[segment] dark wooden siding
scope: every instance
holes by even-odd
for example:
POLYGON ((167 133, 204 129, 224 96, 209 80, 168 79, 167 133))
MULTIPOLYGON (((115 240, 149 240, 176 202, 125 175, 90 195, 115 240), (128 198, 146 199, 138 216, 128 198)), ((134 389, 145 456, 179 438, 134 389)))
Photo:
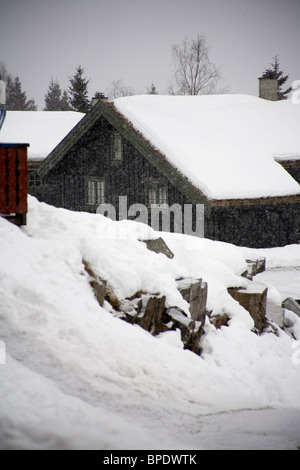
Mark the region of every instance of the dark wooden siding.
POLYGON ((300 227, 299 223, 300 207, 300 203, 276 204, 256 205, 237 207, 231 207, 213 208, 210 215, 205 222, 205 236, 212 239, 224 241, 241 246, 257 248, 283 246, 289 244, 299 243, 300 239, 300 227))
POLYGON ((300 184, 300 165, 298 164, 297 168, 296 166, 286 167, 286 171, 288 171, 295 180, 300 184))
MULTIPOLYGON (((155 167, 138 152, 132 144, 123 139, 123 158, 121 162, 112 162, 110 148, 110 136, 115 129, 102 117, 47 175, 43 180, 40 190, 34 189, 30 191, 44 201, 59 207, 65 207, 72 210, 93 210, 86 206, 84 180, 88 177, 96 177, 103 178, 106 183, 106 202, 117 206, 119 196, 127 196, 129 206, 135 203, 146 204, 145 195, 145 185, 150 178, 159 179, 163 177, 155 167)), ((177 203, 184 203, 185 199, 180 192, 168 182, 169 200, 170 204, 177 203)))

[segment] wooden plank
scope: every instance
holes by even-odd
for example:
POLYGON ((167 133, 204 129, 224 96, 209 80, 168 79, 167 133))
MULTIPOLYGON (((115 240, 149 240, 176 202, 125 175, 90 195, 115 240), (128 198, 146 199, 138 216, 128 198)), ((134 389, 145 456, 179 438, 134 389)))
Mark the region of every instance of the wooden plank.
POLYGON ((4 148, 0 148, 0 214, 6 214, 7 212, 7 204, 6 185, 6 165, 5 160, 6 162, 6 149, 4 148))
POLYGON ((17 188, 16 165, 16 148, 10 148, 7 150, 8 162, 8 174, 7 178, 8 186, 8 198, 7 213, 16 213, 17 206, 16 202, 17 196, 16 186, 17 188))
POLYGON ((23 214, 27 213, 27 147, 17 148, 17 177, 18 175, 17 182, 17 202, 16 213, 23 214))

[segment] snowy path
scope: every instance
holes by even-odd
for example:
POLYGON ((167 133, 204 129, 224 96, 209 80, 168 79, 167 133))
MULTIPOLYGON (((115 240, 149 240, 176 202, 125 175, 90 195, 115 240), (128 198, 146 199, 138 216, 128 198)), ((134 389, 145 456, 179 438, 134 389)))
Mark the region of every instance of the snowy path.
MULTIPOLYGON (((156 440, 154 443, 155 449, 185 449, 208 450, 293 450, 300 449, 300 410, 279 408, 245 409, 204 414, 200 412, 197 416, 197 406, 189 412, 157 407, 158 403, 154 403, 152 408, 146 409, 142 403, 130 411, 128 416, 144 428, 145 427, 156 440)), ((137 449, 140 445, 137 437, 127 448, 137 449)), ((153 442, 149 442, 144 448, 153 449, 153 442)))
POLYGON ((231 450, 295 450, 300 448, 300 411, 291 409, 273 409, 250 410, 244 410, 229 412, 218 413, 211 415, 199 417, 199 430, 193 440, 194 443, 198 442, 202 449, 231 450))
POLYGON ((294 268, 279 268, 269 269, 262 273, 256 276, 256 279, 260 281, 271 285, 278 290, 281 295, 282 301, 288 297, 292 297, 295 299, 300 299, 300 267, 296 267, 294 268))
POLYGON ((79 380, 74 371, 64 374, 60 381, 58 375, 55 381, 34 372, 28 367, 9 359, 9 368, 2 369, 3 377, 6 381, 8 394, 5 412, 2 408, 0 424, 0 449, 103 449, 136 450, 140 449, 173 450, 213 450, 247 449, 266 450, 296 450, 300 445, 300 409, 278 408, 242 409, 222 411, 205 411, 206 405, 184 401, 167 401, 165 397, 154 399, 133 391, 130 387, 113 384, 100 377, 93 385, 79 380), (73 375, 73 383, 69 382, 73 375))

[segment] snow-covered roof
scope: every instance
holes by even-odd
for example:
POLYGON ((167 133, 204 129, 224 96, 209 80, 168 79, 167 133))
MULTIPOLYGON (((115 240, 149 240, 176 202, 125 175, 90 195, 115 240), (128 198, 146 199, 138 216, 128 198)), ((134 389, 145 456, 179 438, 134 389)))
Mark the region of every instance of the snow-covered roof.
POLYGON ((288 100, 273 102, 246 95, 167 96, 157 95, 141 95, 115 99, 114 104, 118 111, 156 148, 186 177, 210 199, 231 199, 271 197, 300 194, 300 186, 275 159, 289 155, 300 156, 300 107, 288 100))
POLYGON ((0 132, 0 143, 29 143, 28 152, 28 160, 44 159, 60 142, 82 118, 86 114, 82 113, 69 111, 7 111, 5 120, 2 128, 0 132))

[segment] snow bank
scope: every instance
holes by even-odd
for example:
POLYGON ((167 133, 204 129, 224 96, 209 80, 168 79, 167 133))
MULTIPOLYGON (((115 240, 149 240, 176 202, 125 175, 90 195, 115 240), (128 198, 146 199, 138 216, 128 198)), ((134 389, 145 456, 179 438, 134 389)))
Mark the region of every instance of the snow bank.
POLYGON ((300 155, 299 135, 300 131, 300 107, 293 104, 291 100, 272 102, 251 96, 243 95, 178 96, 145 95, 114 99, 115 107, 175 166, 197 187, 210 199, 233 199, 291 195, 300 193, 299 184, 273 159, 283 154, 300 155))
POLYGON ((0 141, 3 143, 29 143, 28 156, 30 160, 45 158, 73 128, 82 118, 86 114, 77 112, 69 111, 57 112, 59 111, 7 111, 6 118, 0 133, 0 141))
MULTIPOLYGON (((2 448, 75 448, 122 449, 202 448, 199 439, 205 417, 245 409, 292 408, 300 412, 300 382, 299 365, 292 361, 294 340, 281 330, 278 337, 271 333, 258 336, 251 331, 252 323, 249 314, 226 293, 227 286, 248 282, 239 276, 246 264, 242 250, 231 245, 183 236, 177 239, 167 234, 163 235, 176 255, 172 260, 149 251, 139 240, 141 226, 132 224, 129 238, 108 239, 103 236, 108 219, 101 216, 52 208, 29 197, 28 225, 20 229, 0 217, 0 339, 6 343, 6 365, 0 365, 0 442, 2 448), (175 281, 179 276, 200 277, 209 283, 209 302, 211 307, 231 314, 230 326, 217 330, 208 322, 202 342, 203 353, 201 357, 182 349, 177 332, 157 339, 140 328, 127 324, 99 306, 89 284, 89 279, 82 262, 85 258, 98 275, 105 279, 121 299, 139 290, 164 293, 170 306, 180 303, 175 281)), ((299 330, 300 320, 293 317, 295 335, 299 330)))
POLYGON ((283 247, 275 248, 252 249, 244 248, 240 249, 246 259, 265 257, 266 259, 266 268, 269 269, 279 268, 300 267, 300 248, 298 243, 293 245, 288 245, 283 247))

